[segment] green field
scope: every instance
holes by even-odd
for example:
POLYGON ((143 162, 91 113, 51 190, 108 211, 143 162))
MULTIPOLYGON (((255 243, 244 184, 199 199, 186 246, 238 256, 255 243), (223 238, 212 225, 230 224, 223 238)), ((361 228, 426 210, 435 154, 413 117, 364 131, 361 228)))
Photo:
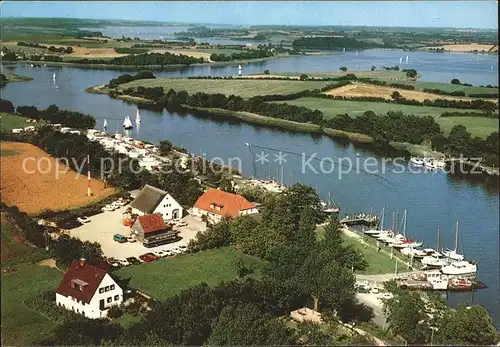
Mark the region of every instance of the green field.
POLYGON ((2 274, 1 277, 2 284, 1 289, 2 300, 1 311, 2 322, 1 326, 2 338, 2 345, 18 345, 22 346, 35 345, 38 340, 49 337, 52 331, 56 327, 56 323, 38 313, 33 311, 24 305, 23 301, 40 294, 48 290, 54 290, 57 286, 62 278, 62 273, 55 269, 44 267, 34 264, 23 264, 15 267, 18 272, 10 274, 2 274))
POLYGON ((203 92, 212 94, 221 93, 227 95, 239 95, 244 98, 247 98, 259 95, 278 94, 289 94, 309 89, 323 88, 328 82, 315 81, 277 80, 245 80, 241 79, 223 80, 198 79, 176 78, 157 78, 155 79, 139 80, 120 85, 120 89, 142 86, 145 87, 163 87, 165 91, 172 89, 178 91, 185 90, 190 94, 198 92, 203 92))
MULTIPOLYGON (((353 247, 361 252, 369 265, 367 269, 358 273, 361 274, 372 275, 393 273, 396 265, 394 259, 391 260, 389 256, 382 252, 377 252, 377 250, 371 247, 366 247, 361 242, 361 240, 347 236, 343 234, 342 237, 344 245, 353 247)), ((317 227, 316 232, 317 238, 320 240, 324 238, 324 231, 323 227, 317 227)), ((407 266, 398 261, 398 272, 407 269, 407 266)))
POLYGON ((394 104, 382 102, 354 101, 346 100, 339 100, 316 98, 306 98, 308 97, 286 101, 280 101, 280 103, 286 103, 294 105, 303 106, 313 109, 317 109, 323 112, 326 118, 332 118, 339 114, 343 114, 347 113, 350 117, 355 117, 362 114, 367 111, 371 110, 378 114, 390 111, 400 111, 406 114, 413 114, 419 116, 432 115, 430 116, 437 117, 446 112, 465 112, 468 110, 460 109, 442 108, 436 107, 394 104))
POLYGON ((215 286, 224 281, 229 281, 233 280, 237 277, 236 268, 233 263, 238 257, 240 253, 232 248, 222 248, 216 250, 190 254, 179 255, 172 258, 160 259, 150 263, 129 266, 116 271, 115 274, 124 279, 131 278, 129 286, 150 295, 155 299, 162 300, 178 293, 185 289, 204 282, 211 286, 215 286))
MULTIPOLYGON (((349 69, 346 73, 338 71, 336 72, 331 72, 315 73, 317 72, 309 73, 305 73, 308 77, 326 78, 335 77, 339 77, 348 74, 354 74, 358 77, 370 78, 379 79, 391 79, 389 78, 406 79, 406 73, 401 71, 349 71, 349 69)), ((281 72, 275 73, 270 70, 270 74, 275 76, 294 77, 298 77, 304 73, 298 72, 281 72)))
POLYGON ((445 135, 448 135, 452 127, 456 125, 464 125, 467 129, 473 136, 477 136, 484 139, 493 132, 499 132, 499 122, 498 118, 476 117, 447 117, 441 118, 441 117, 436 120, 440 125, 445 135))
POLYGON ((40 124, 41 123, 26 123, 26 118, 12 114, 4 113, 0 113, 0 130, 10 132, 12 129, 17 128, 23 128, 27 126, 32 126, 30 125, 36 126, 40 124))

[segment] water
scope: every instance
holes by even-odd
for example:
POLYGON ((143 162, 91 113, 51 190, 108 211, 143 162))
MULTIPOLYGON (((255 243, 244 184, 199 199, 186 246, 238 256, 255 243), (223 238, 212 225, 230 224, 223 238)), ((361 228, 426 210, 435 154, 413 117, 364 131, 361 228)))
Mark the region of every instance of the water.
MULTIPOLYGON (((423 240, 429 247, 435 247, 437 225, 441 227, 441 247, 453 247, 455 222, 460 218, 461 244, 467 257, 479 261, 478 278, 487 283, 490 288, 474 293, 474 302, 485 305, 494 318, 496 325, 500 328, 499 271, 499 204, 497 180, 474 180, 438 173, 428 174, 392 173, 390 164, 382 177, 361 173, 346 174, 339 179, 337 168, 329 174, 315 174, 312 170, 320 170, 320 161, 311 161, 312 167, 301 173, 302 160, 301 156, 288 153, 282 167, 275 162, 277 151, 313 154, 318 158, 330 157, 336 160, 340 157, 361 160, 373 156, 380 162, 381 156, 372 150, 333 140, 320 135, 300 134, 239 123, 231 120, 175 113, 141 110, 141 126, 132 130, 132 136, 153 142, 168 139, 194 153, 205 153, 207 158, 220 157, 227 163, 230 158, 240 157, 244 175, 265 178, 283 176, 284 184, 300 182, 316 187, 321 197, 326 200, 329 189, 343 212, 366 211, 380 212, 386 206, 386 226, 390 221, 392 212, 399 208, 400 216, 405 208, 408 212, 408 233, 413 239, 423 240), (262 151, 268 155, 269 163, 255 164, 253 158, 262 151), (254 147, 251 152, 244 142, 276 149, 276 151, 254 147)), ((135 118, 136 106, 101 95, 84 93, 86 87, 102 84, 123 73, 118 71, 69 68, 34 68, 19 65, 11 70, 20 75, 32 76, 34 81, 8 84, 2 91, 2 97, 11 100, 16 105, 33 105, 44 108, 54 103, 60 107, 94 115, 100 128, 106 117, 109 133, 120 129, 125 115, 135 118), (56 71, 56 81, 51 80, 56 71)), ((360 52, 356 61, 354 53, 325 56, 314 56, 272 60, 265 63, 243 65, 245 72, 260 72, 267 68, 273 71, 333 71, 339 62, 349 67, 346 63, 370 66, 375 59, 381 64, 390 65, 392 60, 398 62, 402 52, 365 51, 360 52), (333 66, 329 61, 337 61, 333 66), (370 61, 362 60, 363 56, 370 61)), ((475 79, 480 84, 497 84, 497 77, 492 77, 490 56, 481 56, 479 60, 471 62, 475 55, 450 55, 446 71, 433 73, 440 65, 436 62, 423 64, 416 70, 421 71, 424 66, 428 67, 427 77, 447 81, 453 76, 462 80, 475 79)), ((161 76, 219 75, 234 75, 237 69, 236 65, 218 68, 205 66, 186 69, 182 71, 158 73, 161 76)), ((447 54, 405 52, 411 62, 419 63, 417 57, 427 62, 444 60, 447 54)), ((452 295, 448 298, 451 304, 470 301, 470 294, 452 295)), ((325 170, 330 170, 330 165, 326 163, 325 170)))

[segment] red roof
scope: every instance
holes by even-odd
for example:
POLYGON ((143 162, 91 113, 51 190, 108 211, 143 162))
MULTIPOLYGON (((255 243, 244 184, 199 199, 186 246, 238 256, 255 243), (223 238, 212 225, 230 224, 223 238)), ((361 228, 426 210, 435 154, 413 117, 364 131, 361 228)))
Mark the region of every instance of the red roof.
POLYGON ((154 213, 156 214, 152 214, 142 215, 138 217, 138 221, 142 227, 144 234, 163 230, 167 229, 167 226, 166 226, 160 213, 154 213))
POLYGON ((57 288, 56 293, 66 296, 70 296, 89 304, 93 296, 103 279, 107 273, 106 271, 97 267, 88 264, 84 261, 78 260, 74 260, 66 272, 61 282, 57 288))
POLYGON ((194 205, 194 207, 210 212, 224 216, 232 217, 236 217, 240 211, 255 208, 256 206, 245 199, 243 196, 226 192, 218 189, 210 188, 198 199, 194 205))

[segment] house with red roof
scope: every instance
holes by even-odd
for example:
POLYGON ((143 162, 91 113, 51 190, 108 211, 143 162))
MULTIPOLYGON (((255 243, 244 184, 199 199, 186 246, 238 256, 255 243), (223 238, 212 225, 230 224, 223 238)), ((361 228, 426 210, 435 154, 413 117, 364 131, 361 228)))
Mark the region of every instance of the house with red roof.
POLYGON ((136 235, 139 239, 143 240, 145 238, 165 233, 172 228, 168 226, 165 223, 161 213, 152 213, 154 214, 139 215, 131 227, 131 232, 136 235))
POLYGON ((120 305, 123 301, 123 290, 104 269, 88 264, 84 258, 73 261, 56 290, 56 304, 65 308, 71 310, 88 318, 96 319, 106 317, 110 307, 114 305, 120 305))
POLYGON ((218 189, 209 188, 195 203, 192 211, 193 215, 201 217, 201 216, 206 215, 208 220, 212 223, 217 223, 224 217, 235 218, 239 216, 259 213, 255 204, 251 203, 242 196, 241 195, 229 193, 218 189))

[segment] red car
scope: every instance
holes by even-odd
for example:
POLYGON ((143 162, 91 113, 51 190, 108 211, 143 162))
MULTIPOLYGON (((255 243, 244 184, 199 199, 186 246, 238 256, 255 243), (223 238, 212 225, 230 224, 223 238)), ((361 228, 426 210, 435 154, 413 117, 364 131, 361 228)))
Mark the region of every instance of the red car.
POLYGON ((140 256, 139 257, 142 261, 146 262, 150 262, 158 259, 159 258, 155 255, 151 253, 147 253, 140 256))

